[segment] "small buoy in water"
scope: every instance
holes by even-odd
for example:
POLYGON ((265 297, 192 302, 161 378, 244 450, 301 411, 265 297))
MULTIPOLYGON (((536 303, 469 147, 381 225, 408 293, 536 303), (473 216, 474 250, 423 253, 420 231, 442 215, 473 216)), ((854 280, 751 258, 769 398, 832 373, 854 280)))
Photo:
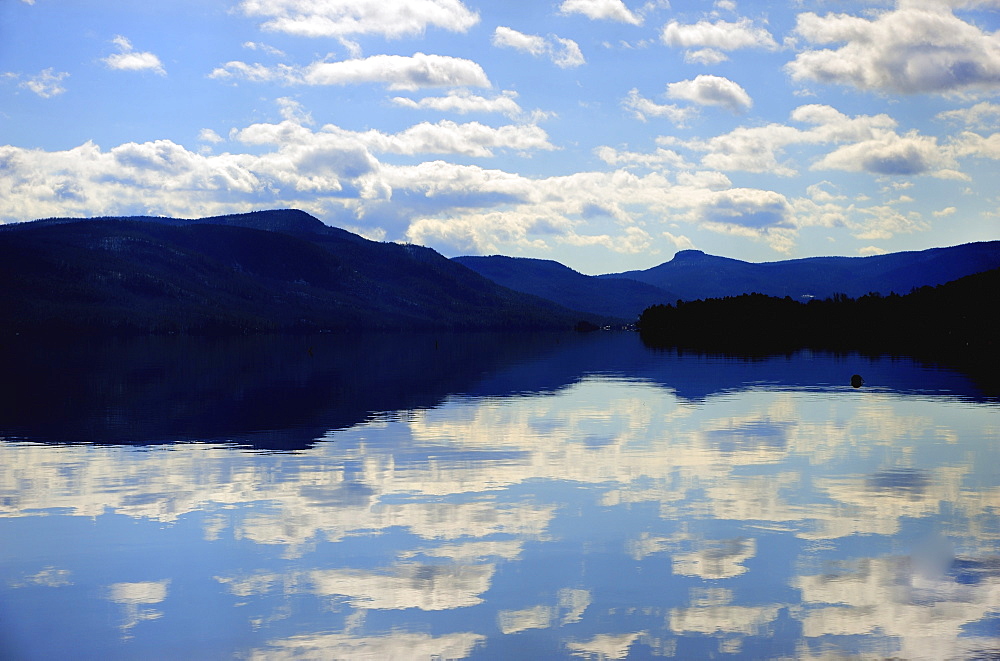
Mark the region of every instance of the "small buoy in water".
POLYGON ((850 381, 852 387, 856 388, 860 388, 864 383, 864 379, 858 374, 853 374, 850 381))

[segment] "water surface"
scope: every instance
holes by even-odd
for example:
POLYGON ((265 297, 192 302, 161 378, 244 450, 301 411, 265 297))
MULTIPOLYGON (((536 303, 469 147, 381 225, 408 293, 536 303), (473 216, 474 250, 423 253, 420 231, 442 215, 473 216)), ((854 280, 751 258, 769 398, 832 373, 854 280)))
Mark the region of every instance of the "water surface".
POLYGON ((751 360, 652 351, 632 333, 503 337, 494 334, 211 339, 158 338, 55 347, 24 343, 6 356, 10 394, 0 408, 0 655, 14 659, 180 659, 843 658, 968 659, 1000 654, 1000 407, 962 374, 899 359, 807 353, 751 360), (854 372, 867 380, 862 389, 849 386, 854 372))

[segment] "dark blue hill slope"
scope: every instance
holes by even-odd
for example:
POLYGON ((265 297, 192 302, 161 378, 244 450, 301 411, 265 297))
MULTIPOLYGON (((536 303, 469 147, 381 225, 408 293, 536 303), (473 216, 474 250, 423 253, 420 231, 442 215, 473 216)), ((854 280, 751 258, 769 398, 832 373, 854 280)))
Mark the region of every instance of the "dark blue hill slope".
POLYGON ((508 290, 425 247, 374 242, 327 225, 302 211, 282 210, 190 220, 156 218, 50 219, 0 228, 0 276, 6 284, 0 295, 0 332, 180 332, 213 333, 374 329, 472 329, 571 328, 582 315, 529 295, 508 290))
POLYGON ((485 257, 471 256, 457 257, 453 260, 510 289, 539 296, 571 309, 585 310, 593 314, 620 318, 629 321, 634 321, 647 306, 677 299, 673 293, 645 283, 626 279, 603 279, 582 274, 555 261, 536 259, 498 256, 485 257))

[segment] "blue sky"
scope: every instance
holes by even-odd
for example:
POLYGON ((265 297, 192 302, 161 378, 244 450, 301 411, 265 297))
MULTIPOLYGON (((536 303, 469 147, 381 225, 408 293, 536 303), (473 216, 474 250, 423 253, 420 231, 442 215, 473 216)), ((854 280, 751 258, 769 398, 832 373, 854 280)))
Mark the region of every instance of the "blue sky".
POLYGON ((426 244, 445 254, 503 254, 554 259, 587 274, 651 267, 687 247, 755 262, 821 255, 864 255, 1000 239, 1000 0, 914 0, 880 3, 799 0, 781 3, 591 0, 484 2, 473 0, 178 0, 138 3, 131 0, 0 0, 0 223, 48 217, 144 214, 188 217, 292 206, 372 239, 426 244))

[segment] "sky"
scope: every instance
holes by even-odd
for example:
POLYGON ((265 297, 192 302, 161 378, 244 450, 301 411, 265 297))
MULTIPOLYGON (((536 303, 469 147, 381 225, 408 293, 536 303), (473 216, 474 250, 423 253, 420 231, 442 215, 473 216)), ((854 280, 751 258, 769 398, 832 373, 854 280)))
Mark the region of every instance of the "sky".
POLYGON ((141 214, 193 218, 261 209, 296 208, 369 239, 424 244, 446 255, 497 254, 553 259, 588 275, 650 268, 686 248, 756 262, 825 255, 863 256, 1000 238, 1000 0, 907 0, 869 4, 840 0, 769 2, 650 0, 72 0, 0 0, 0 223, 46 218, 141 214))

